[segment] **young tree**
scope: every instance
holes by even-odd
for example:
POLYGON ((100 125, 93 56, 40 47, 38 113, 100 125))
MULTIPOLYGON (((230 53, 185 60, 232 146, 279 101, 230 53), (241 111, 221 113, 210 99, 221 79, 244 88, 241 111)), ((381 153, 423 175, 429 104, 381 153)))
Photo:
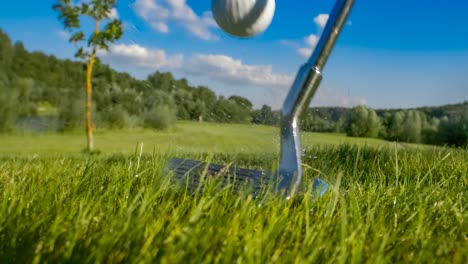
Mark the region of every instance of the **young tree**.
MULTIPOLYGON (((12 60, 13 62, 14 51, 11 39, 9 37, 5 32, 0 29, 0 71, 5 74, 1 77, 7 77, 6 74, 11 70, 9 70, 11 66, 12 60)), ((3 80, 1 79, 0 79, 1 82, 3 80)))
POLYGON ((108 50, 108 44, 120 39, 123 33, 121 21, 115 18, 115 11, 117 0, 93 0, 81 2, 80 4, 75 4, 70 0, 57 0, 57 2, 53 7, 59 14, 59 18, 63 23, 65 28, 72 33, 69 41, 79 45, 79 49, 74 56, 84 60, 86 64, 86 93, 85 114, 86 124, 87 146, 88 151, 92 151, 94 146, 93 135, 93 128, 91 116, 92 88, 92 80, 93 68, 96 58, 96 54, 99 49, 108 50), (85 35, 85 29, 81 22, 82 17, 86 17, 94 22, 94 28, 91 33, 85 35))
POLYGON ((7 77, 3 72, 0 72, 0 133, 9 132, 13 131, 15 128, 15 123, 18 113, 17 105, 18 99, 16 90, 11 88, 11 84, 7 77))
POLYGON ((402 139, 406 142, 419 143, 421 143, 422 131, 423 126, 423 122, 425 118, 422 113, 418 111, 411 110, 406 112, 406 117, 403 126, 403 132, 404 138, 402 139))
POLYGON ((360 137, 369 137, 376 138, 379 134, 382 128, 381 122, 379 118, 374 110, 362 105, 361 106, 357 106, 352 109, 346 130, 347 136, 360 137))
POLYGON ((405 112, 401 111, 397 111, 399 112, 389 112, 385 113, 384 118, 384 126, 386 129, 384 138, 387 140, 394 141, 401 141, 403 136, 403 124, 405 117, 405 112))
POLYGON ((446 116, 442 118, 439 127, 438 136, 437 134, 438 139, 438 143, 441 144, 458 147, 463 147, 468 146, 468 110, 464 111, 466 112, 459 114, 461 115, 456 115, 448 117, 446 116))
POLYGON ((264 104, 260 110, 255 110, 252 114, 252 122, 256 124, 272 125, 275 126, 279 125, 280 117, 279 113, 273 111, 271 107, 267 105, 264 104))

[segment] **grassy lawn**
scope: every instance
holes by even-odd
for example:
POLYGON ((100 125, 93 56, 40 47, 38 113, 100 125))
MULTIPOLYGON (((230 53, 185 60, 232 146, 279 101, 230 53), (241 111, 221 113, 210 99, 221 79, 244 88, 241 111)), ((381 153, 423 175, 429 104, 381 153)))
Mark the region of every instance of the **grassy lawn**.
POLYGON ((249 192, 234 194, 229 187, 215 191, 215 182, 210 182, 206 192, 193 196, 174 186, 164 174, 165 163, 174 155, 212 159, 217 162, 236 161, 236 165, 254 168, 270 168, 277 158, 279 146, 278 129, 262 126, 179 123, 175 129, 163 132, 146 131, 109 131, 95 134, 97 147, 103 153, 90 156, 79 153, 85 144, 83 134, 0 136, 0 263, 38 263, 47 262, 102 263, 211 263, 215 262, 240 263, 392 263, 396 262, 419 263, 468 263, 468 151, 459 149, 399 146, 378 140, 348 138, 342 135, 303 133, 305 173, 305 180, 319 176, 330 183, 330 191, 322 198, 300 195, 289 201, 269 193, 254 200, 249 192), (136 150, 139 142, 144 143, 142 156, 136 150))
MULTIPOLYGON (((97 131, 95 135, 96 149, 105 153, 134 153, 138 144, 143 143, 143 151, 147 153, 167 153, 167 151, 185 153, 229 153, 260 154, 269 153, 276 154, 279 150, 279 129, 268 126, 228 124, 179 122, 176 127, 166 131, 141 130, 129 131, 97 131)), ((47 155, 79 153, 85 146, 85 138, 84 133, 75 133, 24 135, 0 135, 0 155, 16 154, 35 155, 47 155)), ((340 134, 302 133, 302 143, 305 148, 317 145, 348 143, 363 145, 386 145, 390 143, 376 139, 350 138, 340 134)))

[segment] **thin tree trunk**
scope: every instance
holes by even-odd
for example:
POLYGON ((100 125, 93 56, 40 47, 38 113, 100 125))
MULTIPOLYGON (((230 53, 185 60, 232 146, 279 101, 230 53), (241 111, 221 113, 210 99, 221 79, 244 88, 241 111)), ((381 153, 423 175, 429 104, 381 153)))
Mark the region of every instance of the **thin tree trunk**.
POLYGON ((91 82, 92 74, 92 70, 94 62, 94 56, 93 54, 88 62, 86 77, 86 103, 85 107, 86 123, 87 146, 87 151, 92 151, 94 147, 93 131, 91 115, 92 101, 92 86, 91 82))
MULTIPOLYGON (((93 50, 88 62, 87 66, 86 79, 86 103, 85 107, 86 123, 87 147, 87 151, 93 151, 94 147, 94 142, 93 133, 94 127, 93 127, 91 111, 92 111, 92 73, 97 49, 96 48, 96 44, 93 44, 93 50)), ((95 26, 95 30, 94 34, 97 35, 99 32, 99 21, 96 21, 95 26)))

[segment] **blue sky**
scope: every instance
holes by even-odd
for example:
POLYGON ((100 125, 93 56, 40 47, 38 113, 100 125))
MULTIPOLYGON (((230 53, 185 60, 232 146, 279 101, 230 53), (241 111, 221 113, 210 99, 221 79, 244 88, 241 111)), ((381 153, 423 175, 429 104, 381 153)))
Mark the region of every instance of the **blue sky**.
MULTIPOLYGON (((321 31, 319 20, 331 10, 334 0, 277 0, 275 16, 271 25, 262 35, 248 39, 236 39, 224 33, 214 24, 210 10, 211 0, 119 0, 116 15, 125 23, 124 37, 107 52, 100 52, 101 59, 116 69, 129 72, 138 78, 145 78, 147 74, 156 71, 172 71, 176 77, 186 77, 192 85, 207 85, 221 95, 239 94, 252 100, 257 107, 265 103, 280 107, 296 71, 305 60, 304 53, 310 52, 321 31)), ((398 0, 356 0, 355 7, 323 73, 325 79, 311 105, 318 106, 350 106, 364 103, 375 108, 400 108, 461 102, 468 99, 468 17, 465 13, 468 8, 468 1, 456 0, 451 1, 435 0, 418 1, 398 0)), ((57 19, 57 14, 52 10, 53 0, 25 0, 21 1, 1 1, 0 6, 0 26, 15 41, 21 40, 29 50, 38 50, 64 58, 72 58, 76 47, 66 41, 67 34, 57 19)))

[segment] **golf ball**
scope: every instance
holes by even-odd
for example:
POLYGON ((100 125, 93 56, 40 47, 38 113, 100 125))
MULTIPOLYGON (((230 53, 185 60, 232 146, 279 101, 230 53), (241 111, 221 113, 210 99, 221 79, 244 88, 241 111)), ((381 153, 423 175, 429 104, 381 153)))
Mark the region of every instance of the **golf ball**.
POLYGON ((212 0, 212 13, 217 24, 227 33, 237 37, 250 37, 258 34, 266 30, 270 24, 273 18, 275 10, 275 0, 212 0))

